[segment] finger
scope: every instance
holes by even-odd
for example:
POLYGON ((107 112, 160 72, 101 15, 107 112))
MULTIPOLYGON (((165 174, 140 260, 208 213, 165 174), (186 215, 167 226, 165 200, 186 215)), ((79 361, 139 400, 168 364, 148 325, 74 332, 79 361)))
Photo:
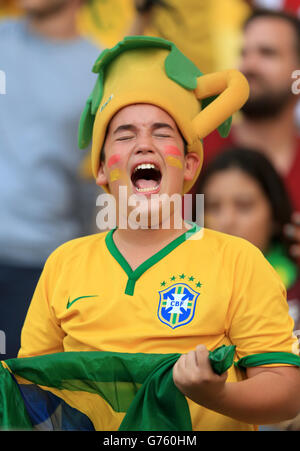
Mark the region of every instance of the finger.
POLYGON ((300 241, 300 227, 295 225, 296 224, 287 224, 283 227, 283 231, 286 237, 297 241, 300 241))
POLYGON ((299 243, 300 243, 300 226, 295 226, 294 237, 295 240, 299 243))
POLYGON ((173 378, 174 382, 178 380, 179 376, 182 371, 182 370, 184 359, 185 356, 183 354, 177 361, 174 365, 173 368, 173 378))
POLYGON ((292 221, 296 226, 300 226, 300 212, 294 212, 292 215, 292 221))
POLYGON ((187 354, 186 355, 185 364, 187 369, 191 370, 196 368, 198 365, 198 363, 196 353, 195 351, 192 351, 187 354))
POLYGON ((290 255, 295 258, 300 258, 300 245, 292 245, 289 250, 290 250, 290 255))
POLYGON ((183 353, 177 361, 175 365, 178 367, 184 368, 185 366, 185 361, 186 355, 184 354, 183 353))
POLYGON ((214 373, 217 377, 218 377, 220 382, 224 382, 225 383, 228 377, 228 371, 227 371, 223 373, 219 375, 220 374, 214 373))
POLYGON ((178 380, 178 372, 179 374, 178 365, 178 360, 173 367, 172 375, 174 384, 176 385, 178 380))
POLYGON ((196 347, 196 351, 197 365, 203 367, 204 364, 208 362, 209 353, 205 345, 199 345, 196 347))
POLYGON ((196 349, 197 356, 200 355, 208 356, 208 354, 209 354, 207 349, 205 345, 201 344, 197 346, 196 349))
POLYGON ((228 371, 226 371, 220 375, 221 378, 225 380, 227 379, 228 375, 228 371))
POLYGON ((200 351, 207 351, 207 349, 205 345, 204 344, 201 344, 197 345, 196 349, 200 351))

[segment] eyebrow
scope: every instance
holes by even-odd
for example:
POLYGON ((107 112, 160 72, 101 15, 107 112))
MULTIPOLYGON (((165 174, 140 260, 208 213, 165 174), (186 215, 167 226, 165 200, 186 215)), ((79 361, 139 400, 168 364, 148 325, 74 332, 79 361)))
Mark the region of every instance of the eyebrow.
POLYGON ((115 130, 114 130, 113 134, 115 134, 121 131, 133 131, 133 132, 137 130, 135 126, 131 124, 123 124, 125 125, 121 125, 115 130))
POLYGON ((172 126, 170 124, 158 122, 159 123, 154 123, 152 127, 153 130, 156 130, 160 128, 167 128, 173 130, 174 130, 172 126))
POLYGON ((276 48, 275 46, 269 45, 263 45, 259 46, 259 51, 266 54, 278 54, 280 53, 280 49, 276 48))
MULTIPOLYGON (((116 128, 113 133, 114 135, 121 131, 130 131, 135 132, 137 131, 137 127, 132 124, 123 124, 116 128)), ((152 125, 152 130, 156 130, 162 128, 167 128, 174 131, 174 129, 170 124, 159 122, 157 122, 152 125)))
MULTIPOLYGON (((260 44, 259 44, 255 47, 255 51, 258 51, 262 53, 272 54, 276 54, 280 53, 280 49, 278 49, 275 45, 262 43, 260 44)), ((241 57, 242 56, 246 54, 248 50, 246 47, 242 47, 240 50, 241 57)))

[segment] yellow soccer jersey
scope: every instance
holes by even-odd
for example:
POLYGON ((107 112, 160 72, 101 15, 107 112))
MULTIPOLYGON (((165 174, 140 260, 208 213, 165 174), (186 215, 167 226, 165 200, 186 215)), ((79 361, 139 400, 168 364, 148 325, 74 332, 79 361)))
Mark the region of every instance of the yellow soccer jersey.
MULTIPOLYGON (((180 236, 146 261, 133 271, 114 243, 112 231, 73 240, 61 246, 49 257, 34 294, 22 331, 20 357, 24 357, 66 351, 104 351, 132 353, 186 353, 195 349, 198 344, 205 344, 210 351, 224 344, 236 344, 236 359, 255 354, 269 353, 297 353, 297 341, 293 334, 293 321, 289 316, 284 287, 276 273, 257 248, 245 240, 195 226, 190 231, 180 236)), ((194 430, 253 430, 254 426, 239 422, 199 406, 188 399, 194 430)), ((229 371, 228 382, 238 381, 244 378, 246 373, 233 366, 229 371)), ((289 364, 283 354, 278 363, 289 364)))

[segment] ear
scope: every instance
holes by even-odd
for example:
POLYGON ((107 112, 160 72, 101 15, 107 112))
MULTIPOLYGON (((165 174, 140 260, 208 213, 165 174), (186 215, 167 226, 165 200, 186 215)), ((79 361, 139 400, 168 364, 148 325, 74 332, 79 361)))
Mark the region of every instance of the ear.
POLYGON ((104 162, 100 162, 100 165, 98 171, 96 180, 96 184, 99 186, 107 185, 108 183, 108 178, 106 174, 105 165, 105 163, 104 162))
POLYGON ((197 172, 197 170, 201 162, 201 160, 199 156, 196 152, 188 152, 186 156, 185 157, 185 162, 184 179, 185 181, 189 181, 193 180, 197 172))

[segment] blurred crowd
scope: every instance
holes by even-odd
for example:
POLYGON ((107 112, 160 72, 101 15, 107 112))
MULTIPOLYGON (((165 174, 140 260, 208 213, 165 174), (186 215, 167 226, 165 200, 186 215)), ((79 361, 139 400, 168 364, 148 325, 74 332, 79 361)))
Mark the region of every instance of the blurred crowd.
MULTIPOLYGON (((300 330, 300 112, 298 91, 291 87, 300 74, 300 0, 135 0, 0 0, 0 71, 5 74, 5 89, 0 90, 0 287, 0 329, 6 333, 6 352, 1 359, 15 357, 20 345, 20 332, 34 289, 47 257, 60 244, 71 239, 97 231, 95 225, 96 199, 99 191, 90 175, 89 152, 78 151, 77 142, 78 121, 86 100, 93 87, 94 79, 90 69, 104 47, 115 45, 124 35, 153 35, 173 41, 204 73, 235 67, 243 72, 250 84, 250 98, 234 119, 230 134, 224 140, 215 131, 204 140, 204 168, 192 193, 205 193, 205 227, 247 239, 258 247, 281 277, 287 291, 290 313, 295 323, 295 332, 300 330)), ((300 429, 300 424, 291 421, 285 428, 300 429)))

